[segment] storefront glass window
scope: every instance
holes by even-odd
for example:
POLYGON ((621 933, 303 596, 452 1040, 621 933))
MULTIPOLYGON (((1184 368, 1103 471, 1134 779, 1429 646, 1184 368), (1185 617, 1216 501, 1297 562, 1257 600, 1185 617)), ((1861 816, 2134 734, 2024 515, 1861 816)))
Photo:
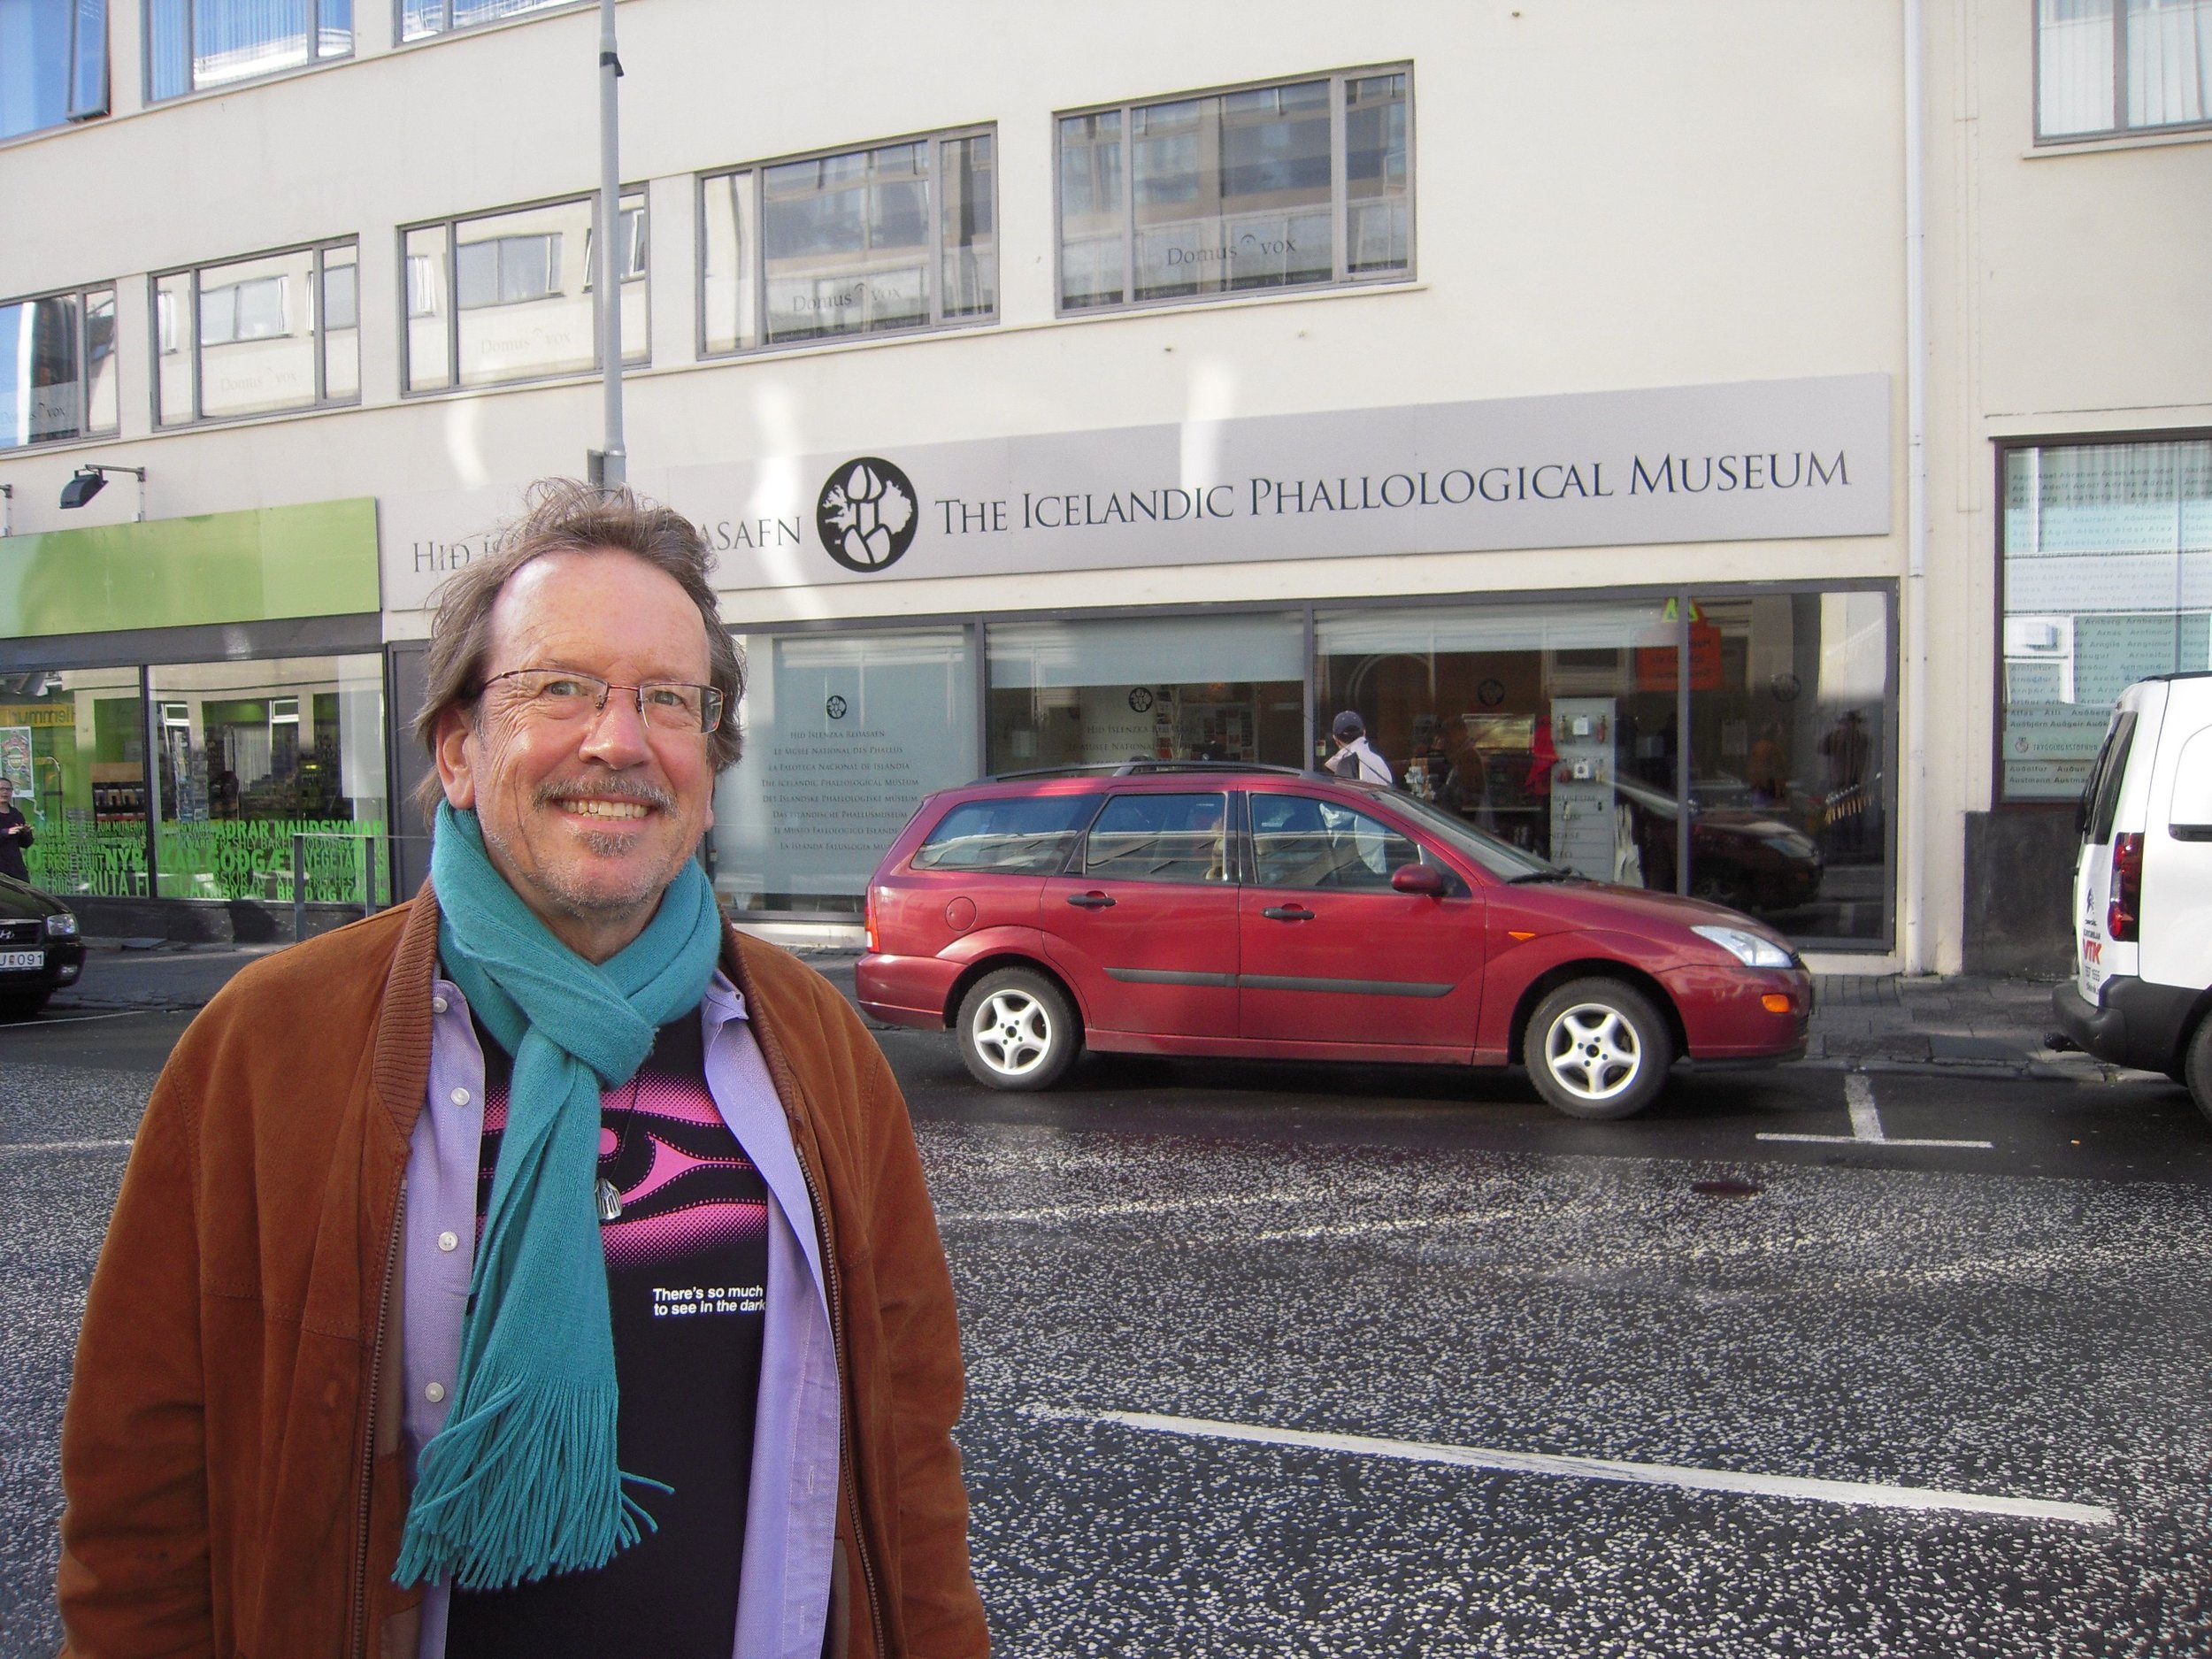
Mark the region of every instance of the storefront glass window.
POLYGON ((955 627, 877 633, 769 636, 749 641, 749 683, 739 707, 744 757, 718 781, 709 861, 717 892, 733 910, 857 916, 870 875, 925 795, 974 778, 974 659, 967 629, 955 627))
POLYGON ((26 856, 33 885, 59 895, 143 896, 146 891, 145 728, 138 670, 46 670, 0 674, 0 771, 15 785, 14 805, 24 813, 35 838, 26 856))
POLYGON ((2212 667, 2212 441, 2023 448, 2007 452, 2004 469, 2002 681, 2000 741, 2001 798, 2008 801, 2071 800, 2079 794, 2120 691, 2141 677, 2212 667))
MULTIPOLYGON (((1690 614, 1692 841, 1689 891, 1769 920, 1798 941, 1820 945, 1881 944, 1889 937, 1892 886, 1888 803, 1893 746, 1890 606, 1885 592, 1833 592, 1697 600, 1690 614)), ((1647 886, 1672 887, 1675 839, 1671 822, 1644 849, 1647 886)))
POLYGON ((1404 787, 1497 836, 1596 879, 1653 886, 1639 860, 1653 810, 1641 798, 1652 793, 1671 810, 1673 800, 1677 625, 1657 603, 1566 607, 1501 606, 1316 613, 1316 761, 1333 751, 1327 733, 1340 710, 1358 712, 1373 747, 1404 787))
POLYGON ((1296 616, 1258 614, 994 624, 988 629, 989 690, 988 769, 993 772, 1154 758, 1206 759, 1299 765, 1302 744, 1302 623, 1296 616))
POLYGON ((305 899, 315 902, 383 904, 390 900, 383 875, 388 855, 381 664, 375 654, 154 667, 150 672, 157 736, 157 897, 188 899, 292 901, 294 836, 304 836, 305 899))

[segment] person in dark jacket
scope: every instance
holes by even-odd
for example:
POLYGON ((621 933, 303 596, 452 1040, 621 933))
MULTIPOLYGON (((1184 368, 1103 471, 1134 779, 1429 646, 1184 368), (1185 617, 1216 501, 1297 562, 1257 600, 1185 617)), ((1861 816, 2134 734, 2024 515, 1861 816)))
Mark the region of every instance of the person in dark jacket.
POLYGON ((0 875, 27 882, 29 879, 25 852, 34 841, 34 833, 20 810, 12 806, 13 786, 12 781, 0 776, 0 875))

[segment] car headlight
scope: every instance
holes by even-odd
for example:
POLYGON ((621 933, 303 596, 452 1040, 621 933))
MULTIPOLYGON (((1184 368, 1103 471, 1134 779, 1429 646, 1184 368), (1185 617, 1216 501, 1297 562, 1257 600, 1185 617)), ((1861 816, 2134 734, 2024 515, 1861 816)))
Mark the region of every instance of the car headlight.
POLYGON ((1701 926, 1692 928, 1692 932, 1725 949, 1746 965, 1755 968, 1787 969, 1795 965, 1794 958, 1788 950, 1770 941, 1746 930, 1724 926, 1701 926))
POLYGON ((79 934, 78 920, 73 913, 65 911, 47 916, 45 919, 45 931, 50 938, 73 938, 79 934))

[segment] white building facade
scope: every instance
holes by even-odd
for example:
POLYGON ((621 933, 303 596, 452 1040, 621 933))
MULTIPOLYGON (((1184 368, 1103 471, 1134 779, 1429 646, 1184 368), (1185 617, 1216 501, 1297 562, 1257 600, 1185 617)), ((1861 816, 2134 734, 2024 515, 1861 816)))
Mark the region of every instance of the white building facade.
MULTIPOLYGON (((726 903, 763 926, 851 937, 870 869, 924 793, 987 772, 1156 757, 1310 764, 1348 708, 1409 787, 1588 875, 1713 895, 1771 919, 1820 964, 1854 971, 2062 967, 2070 807, 2118 687, 2144 673, 2206 667, 2212 588, 2212 4, 2167 0, 1966 0, 1889 6, 1463 4, 847 8, 834 25, 716 0, 623 0, 621 285, 629 479, 700 524, 718 552, 723 616, 748 649, 747 757, 723 782, 707 861, 726 903)), ((41 828, 39 878, 60 891, 242 920, 272 901, 380 902, 422 867, 410 726, 434 590, 541 476, 580 473, 603 436, 595 306, 597 9, 497 1, 107 0, 103 57, 87 0, 0 0, 0 60, 34 65, 27 92, 0 73, 0 192, 19 232, 0 241, 1 754, 41 828), (143 471, 64 509, 63 487, 91 464, 143 471)))

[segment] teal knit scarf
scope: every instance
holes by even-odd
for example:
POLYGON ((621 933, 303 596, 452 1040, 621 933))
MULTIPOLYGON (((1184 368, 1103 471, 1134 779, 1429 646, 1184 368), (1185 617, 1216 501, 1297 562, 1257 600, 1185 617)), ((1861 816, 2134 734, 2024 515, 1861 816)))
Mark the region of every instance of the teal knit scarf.
POLYGON ((722 930, 710 884, 696 864, 687 863, 641 934, 610 961, 595 967, 553 937, 488 861, 475 814, 439 806, 432 864, 443 964, 475 1014, 513 1058, 508 1117, 473 1271, 451 1406, 444 1428, 424 1447, 394 1579, 404 1586, 429 1578, 479 1591, 603 1565, 652 1519, 624 1490, 616 1443, 618 1397, 606 1278, 595 1199, 602 1091, 630 1079, 650 1051, 657 1027, 700 1004, 718 960, 722 930))

